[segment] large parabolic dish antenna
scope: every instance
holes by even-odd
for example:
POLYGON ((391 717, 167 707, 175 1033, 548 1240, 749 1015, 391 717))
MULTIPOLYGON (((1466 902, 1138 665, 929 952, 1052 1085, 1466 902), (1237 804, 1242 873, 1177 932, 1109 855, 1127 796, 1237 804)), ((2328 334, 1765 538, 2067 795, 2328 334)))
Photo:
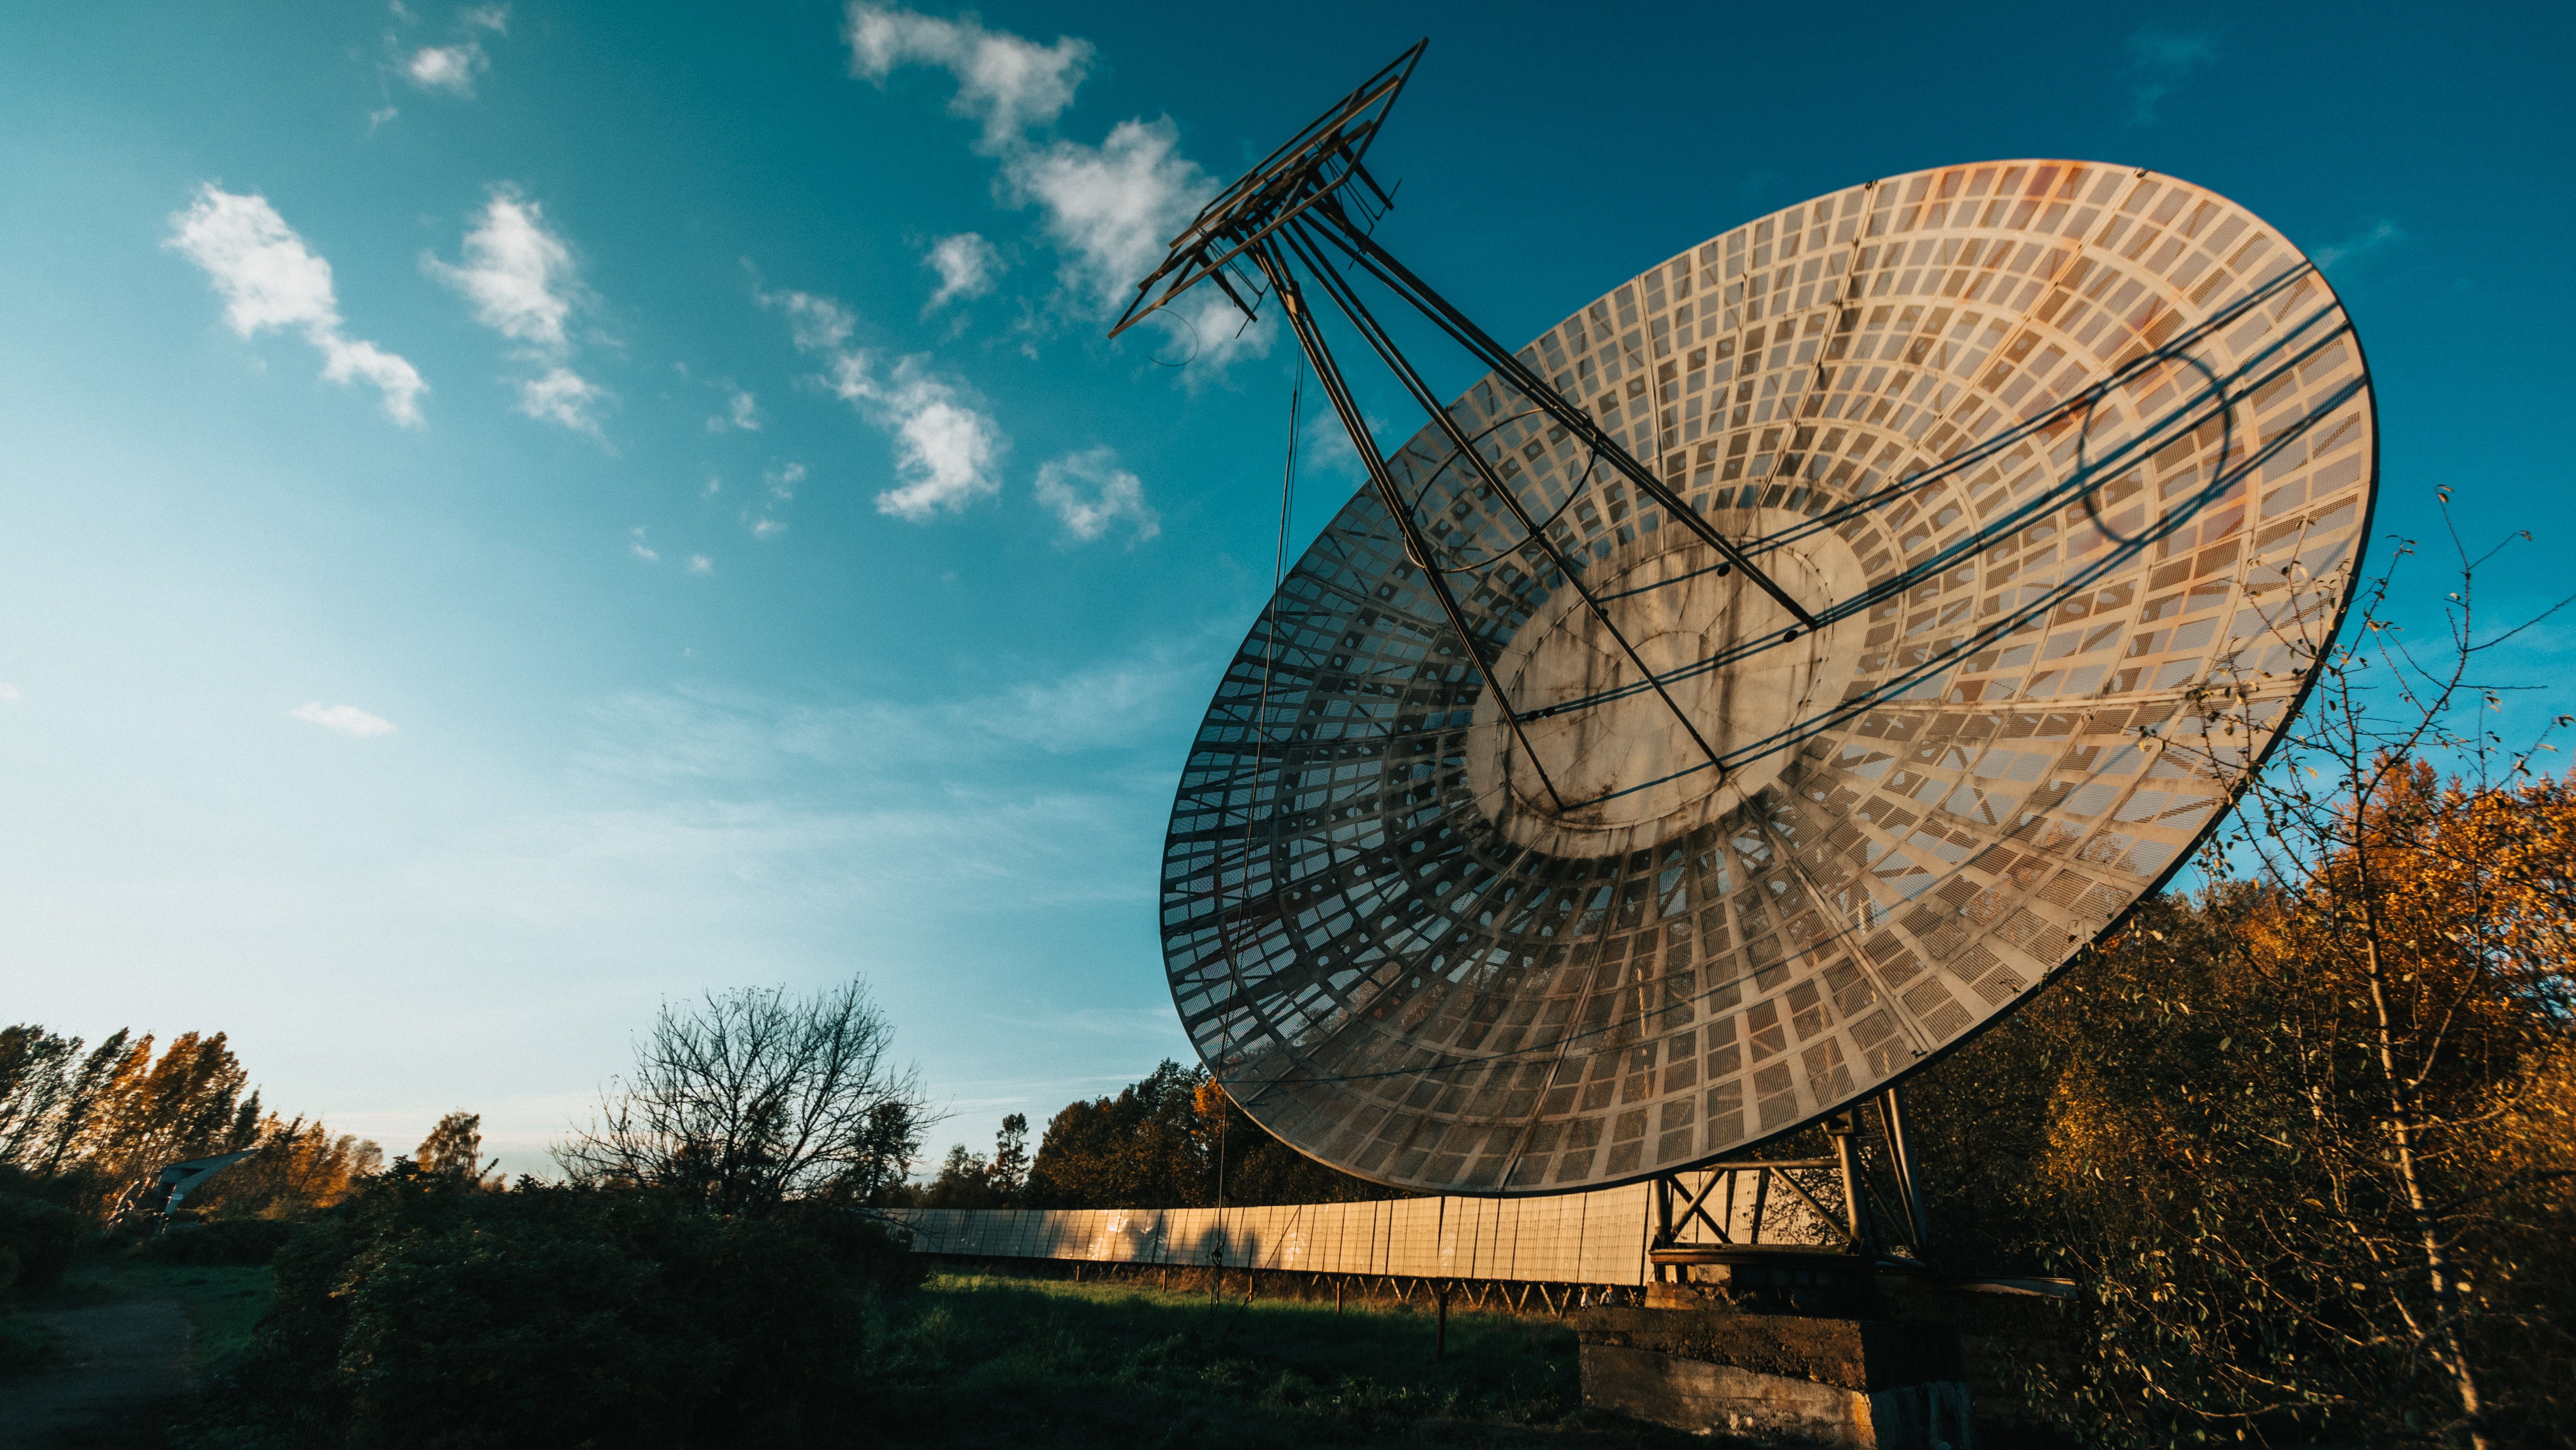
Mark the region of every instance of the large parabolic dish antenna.
POLYGON ((1373 479, 1305 552, 1230 664, 1186 763, 1165 849, 1162 931, 1175 1003, 1201 1055, 1244 1108, 1284 1140, 1348 1172, 1413 1189, 1480 1194, 1560 1193, 1653 1176, 1737 1152, 1878 1092, 2024 1000, 2183 863, 2298 705, 2351 597, 2376 485, 2373 397, 2352 327, 2320 272, 2274 228, 2205 188, 2134 168, 2037 158, 1942 167, 1855 186, 1732 228, 1609 288, 1473 386, 1383 463, 1410 530, 1373 479), (1536 379, 1591 417, 1588 435, 1538 405, 1536 379), (1748 561, 1729 569, 1710 528, 1748 561))

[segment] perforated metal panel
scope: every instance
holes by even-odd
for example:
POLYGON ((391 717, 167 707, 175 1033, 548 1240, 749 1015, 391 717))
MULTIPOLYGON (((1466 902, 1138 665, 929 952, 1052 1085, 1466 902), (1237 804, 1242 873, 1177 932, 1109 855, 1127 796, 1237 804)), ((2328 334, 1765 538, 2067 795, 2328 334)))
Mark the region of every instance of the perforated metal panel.
POLYGON ((1490 375, 1449 410, 1516 498, 1508 503, 1431 427, 1396 453, 1393 468, 1511 708, 1487 687, 1372 490, 1362 488, 1309 550, 1233 659, 1192 749, 1169 828, 1163 886, 1165 953, 1177 1007, 1202 1056, 1248 1111, 1289 1142, 1352 1173, 1417 1189, 1509 1196, 1614 1185, 1744 1148, 1876 1091, 2022 1000, 2183 860, 2300 698, 2349 598, 2377 477, 2370 387, 2351 327, 2326 281, 2282 236, 2228 200, 2170 177, 2089 163, 2025 160, 1923 171, 1826 196, 1729 231, 1612 289, 1520 352, 1822 620, 1809 632, 1490 375))

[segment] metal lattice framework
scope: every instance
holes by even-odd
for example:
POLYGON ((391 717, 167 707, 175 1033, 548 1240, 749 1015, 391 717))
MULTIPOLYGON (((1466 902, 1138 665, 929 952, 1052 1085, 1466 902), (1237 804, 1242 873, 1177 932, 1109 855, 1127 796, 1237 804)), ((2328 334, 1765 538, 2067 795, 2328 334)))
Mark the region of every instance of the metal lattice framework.
POLYGON ((1183 772, 1165 853, 1162 932, 1175 1003, 1200 1053, 1241 1104, 1281 1138, 1347 1171, 1408 1188, 1482 1194, 1562 1192, 1647 1178, 1729 1155, 1870 1098, 2025 998, 2183 862, 2294 712, 2349 601, 2377 480, 2371 390, 2352 328, 2327 282, 2276 230, 2209 191, 2148 171, 2052 159, 1927 169, 1815 199, 1729 231, 1623 282, 1517 352, 1502 353, 1375 243, 1342 197, 1367 179, 1357 160, 1414 59, 1410 54, 1208 209, 1127 322, 1201 278, 1223 277, 1246 310, 1279 298, 1372 474, 1297 565, 1230 665, 1183 772), (1390 456, 1367 435, 1298 285, 1303 277, 1427 405, 1432 421, 1390 456), (1341 274, 1374 277, 1494 366, 1445 407, 1430 400, 1341 274))

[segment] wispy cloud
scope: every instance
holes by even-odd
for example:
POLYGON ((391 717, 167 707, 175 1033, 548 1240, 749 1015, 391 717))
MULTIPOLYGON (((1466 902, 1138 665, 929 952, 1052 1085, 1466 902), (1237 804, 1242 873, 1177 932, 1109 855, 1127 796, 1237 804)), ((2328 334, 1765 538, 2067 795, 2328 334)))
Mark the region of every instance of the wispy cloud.
POLYGON ((1124 518, 1132 523, 1131 544, 1146 542, 1159 534, 1159 517, 1144 501, 1141 482, 1135 474, 1118 466, 1114 449, 1099 447, 1051 460, 1041 466, 1035 483, 1038 501, 1060 520, 1070 541, 1087 542, 1098 539, 1115 523, 1124 518))
POLYGON ((2149 25, 2132 32, 2126 42, 2131 80, 2131 121, 2142 126, 2156 122, 2161 102, 2188 79, 2218 60, 2218 33, 2207 29, 2180 31, 2149 25))
POLYGON ((632 556, 647 563, 658 562, 662 555, 647 542, 648 530, 646 526, 639 525, 633 527, 630 533, 629 551, 632 556))
POLYGON ((713 572, 714 566, 710 558, 703 554, 691 554, 684 565, 686 572, 692 575, 708 575, 713 572))
POLYGON ((925 316, 954 300, 978 298, 992 290, 995 276, 1003 269, 994 246, 978 233, 967 232, 937 239, 925 255, 923 264, 935 270, 941 282, 925 307, 925 316))
MULTIPOLYGON (((964 20, 952 21, 861 0, 852 0, 846 31, 855 75, 881 82, 900 65, 946 68, 958 85, 949 109, 984 123, 977 149, 998 159, 997 192, 1011 206, 1037 209, 1043 231, 1063 256, 1053 308, 1089 323, 1117 312, 1168 241, 1217 189, 1216 179, 1179 152, 1177 130, 1169 118, 1133 118, 1118 124, 1098 147, 1063 138, 1032 139, 1028 132, 1049 126, 1071 103, 1095 52, 1089 42, 1065 36, 1049 47, 964 20)), ((1220 293, 1205 289, 1163 313, 1160 324, 1184 350, 1183 382, 1193 386, 1243 357, 1266 355, 1275 332, 1268 318, 1249 326, 1220 293)))
POLYGON ((20 687, 12 682, 0 681, 0 705, 14 704, 23 699, 23 693, 20 687))
POLYGON ((832 298, 794 291, 760 294, 760 302, 787 315, 796 346, 824 361, 823 384, 894 439, 899 485, 876 495, 878 511, 910 522, 926 522, 942 512, 956 512, 1000 490, 999 463, 1009 444, 1005 434, 964 382, 937 374, 926 355, 906 356, 887 365, 867 350, 850 346, 857 319, 832 298))
POLYGON ((612 396, 603 388, 566 367, 557 366, 536 377, 522 381, 515 410, 533 419, 552 422, 596 438, 601 436, 598 407, 612 396))
POLYGON ((324 705, 319 701, 312 701, 288 711, 286 717, 314 724, 350 738, 363 739, 394 733, 397 727, 391 722, 359 708, 345 704, 324 705))
MULTIPOLYGON (((457 15, 458 38, 445 45, 422 46, 412 50, 400 67, 414 88, 461 98, 473 96, 477 78, 489 68, 489 58, 478 32, 506 35, 510 8, 506 4, 463 9, 457 15)), ((410 20, 408 13, 396 11, 398 18, 410 20)))
POLYGON ((464 238, 460 263, 452 265, 429 253, 421 261, 427 272, 465 297, 477 321, 515 344, 514 355, 543 369, 519 383, 518 412, 601 438, 599 407, 614 395, 569 367, 576 347, 568 324, 588 299, 569 245, 547 226, 542 207, 507 184, 496 185, 464 238))
POLYGON ((404 67, 404 73, 414 86, 425 91, 441 92, 462 98, 473 95, 475 77, 488 66, 488 60, 479 42, 467 41, 449 45, 423 47, 413 52, 404 67))
POLYGON ((479 323, 544 356, 562 356, 572 348, 566 329, 580 290, 569 247, 545 226, 542 207, 506 185, 495 187, 464 241, 461 265, 450 265, 432 255, 423 258, 427 271, 468 298, 479 323))
POLYGON ((982 122, 984 148, 997 151, 1009 145, 1028 127, 1048 125, 1071 104, 1096 52, 1089 41, 1064 36, 1048 47, 1008 33, 988 31, 971 18, 949 20, 857 0, 846 6, 845 38, 851 49, 853 75, 882 84, 895 68, 908 64, 947 69, 959 87, 950 103, 951 113, 982 122))
POLYGON ((743 520, 755 537, 766 539, 783 534, 788 526, 778 515, 783 506, 794 499, 797 488, 807 476, 808 470, 802 462, 790 462, 782 468, 763 474, 766 497, 758 509, 745 509, 743 520))
POLYGON ((865 353, 844 353, 835 360, 829 383, 837 395, 875 418, 895 435, 899 486, 876 495, 878 511, 913 522, 925 522, 941 511, 955 512, 1000 489, 998 465, 1008 443, 997 423, 979 407, 961 383, 933 374, 926 356, 901 357, 890 370, 879 371, 865 353))
POLYGON ((836 702, 795 702, 731 691, 692 687, 620 694, 603 704, 596 717, 603 735, 580 762, 585 771, 649 782, 697 781, 709 786, 783 785, 841 775, 918 786, 936 782, 957 768, 979 769, 1006 756, 1059 756, 1134 746, 1196 707, 1222 641, 1212 636, 1158 642, 1128 654, 994 687, 926 700, 861 699, 836 702))
POLYGON ((2348 271, 2351 263, 2392 243, 2402 241, 2407 234, 2391 220, 2380 219, 2352 236, 2314 250, 2310 256, 2321 271, 2333 274, 2340 268, 2348 271))
POLYGON ((727 406, 725 413, 710 416, 707 421, 707 431, 717 434, 729 430, 757 432, 762 430, 762 423, 755 396, 747 390, 726 384, 727 406))
POLYGON ((206 272, 225 301, 227 321, 238 336, 247 338, 267 329, 295 328, 324 358, 323 378, 342 383, 363 380, 379 389, 386 413, 403 426, 420 426, 423 420, 416 401, 428 387, 412 363, 365 340, 347 337, 338 308, 330 264, 314 253, 261 194, 231 194, 204 182, 188 210, 172 215, 173 233, 166 241, 206 272))

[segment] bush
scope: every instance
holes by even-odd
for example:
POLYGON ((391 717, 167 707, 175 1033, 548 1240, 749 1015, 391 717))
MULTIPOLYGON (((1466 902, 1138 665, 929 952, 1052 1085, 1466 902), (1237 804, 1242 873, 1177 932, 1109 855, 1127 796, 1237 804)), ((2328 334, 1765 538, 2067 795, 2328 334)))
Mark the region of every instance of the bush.
POLYGON ((40 1291, 57 1282, 78 1251, 81 1238, 81 1219, 72 1210, 28 1196, 0 1193, 0 1256, 0 1265, 14 1261, 14 1284, 0 1279, 0 1288, 14 1287, 21 1291, 40 1291))
POLYGON ((843 1430, 863 1372, 864 1295, 920 1282, 910 1255, 883 1230, 847 1214, 784 1214, 760 1221, 714 1217, 654 1196, 545 1188, 503 1194, 393 1175, 302 1228, 275 1259, 275 1303, 216 1403, 217 1435, 386 1450, 589 1445, 715 1447, 798 1442, 843 1430))
POLYGON ((174 1265, 207 1266, 229 1265, 254 1266, 269 1263, 292 1235, 295 1225, 277 1220, 243 1219, 172 1225, 153 1238, 145 1240, 138 1251, 142 1258, 174 1265))

